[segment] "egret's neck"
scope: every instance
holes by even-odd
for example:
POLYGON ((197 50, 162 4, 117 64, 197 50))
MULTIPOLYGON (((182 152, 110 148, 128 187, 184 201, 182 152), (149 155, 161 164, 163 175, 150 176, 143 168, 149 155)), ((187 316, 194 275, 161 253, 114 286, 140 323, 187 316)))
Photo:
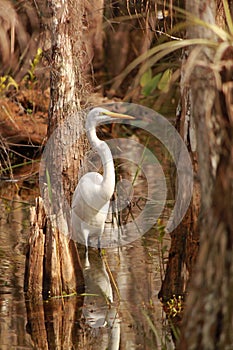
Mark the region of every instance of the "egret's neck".
POLYGON ((101 159, 103 166, 103 182, 101 188, 103 192, 103 196, 104 195, 110 199, 113 194, 115 185, 115 175, 114 164, 111 152, 106 142, 100 140, 97 136, 95 127, 91 127, 87 132, 88 138, 92 146, 97 152, 101 158, 101 159))

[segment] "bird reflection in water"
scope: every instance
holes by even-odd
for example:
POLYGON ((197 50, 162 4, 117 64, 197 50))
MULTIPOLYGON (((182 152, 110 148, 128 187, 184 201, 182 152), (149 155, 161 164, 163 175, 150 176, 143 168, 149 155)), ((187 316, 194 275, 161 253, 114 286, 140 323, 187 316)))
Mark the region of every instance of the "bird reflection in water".
POLYGON ((113 292, 109 276, 105 266, 104 260, 102 258, 95 249, 91 248, 89 250, 89 259, 88 263, 84 268, 85 293, 83 310, 83 314, 88 325, 90 327, 94 330, 94 333, 98 340, 98 349, 105 349, 118 350, 120 342, 120 322, 117 310, 113 302, 113 292))

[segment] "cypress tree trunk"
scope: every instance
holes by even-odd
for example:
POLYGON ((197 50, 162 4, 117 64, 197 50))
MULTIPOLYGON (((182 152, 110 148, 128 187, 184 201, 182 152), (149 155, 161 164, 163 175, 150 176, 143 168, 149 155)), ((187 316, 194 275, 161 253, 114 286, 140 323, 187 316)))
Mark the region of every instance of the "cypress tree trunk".
POLYGON ((51 31, 52 54, 51 67, 51 99, 49 113, 49 120, 47 148, 42 171, 40 175, 45 184, 41 189, 42 199, 37 199, 36 208, 32 210, 32 226, 29 251, 27 257, 27 262, 25 280, 25 288, 28 297, 32 298, 57 296, 64 293, 69 294, 75 292, 83 283, 82 275, 78 253, 74 242, 69 239, 70 229, 69 225, 70 197, 76 183, 78 171, 86 146, 83 136, 83 121, 81 117, 81 103, 84 97, 87 86, 83 74, 84 69, 83 44, 83 23, 84 5, 82 0, 76 0, 65 2, 58 0, 52 0, 48 2, 52 20, 51 31), (62 127, 67 120, 66 128, 62 127))
MULTIPOLYGON (((190 54, 187 64, 192 70, 190 80, 191 94, 192 98, 191 105, 191 110, 196 126, 202 206, 200 219, 201 241, 195 274, 191 284, 191 288, 186 307, 179 349, 230 349, 233 344, 233 335, 232 331, 233 317, 232 289, 233 285, 233 223, 232 219, 233 207, 233 121, 232 98, 233 49, 226 41, 222 50, 216 51, 206 48, 195 48, 190 54), (190 65, 191 59, 194 65, 190 65)), ((223 21, 222 1, 198 1, 192 2, 186 1, 186 9, 194 15, 207 23, 220 25, 223 21)), ((215 33, 202 26, 193 26, 188 33, 189 37, 207 38, 217 41, 215 33)))
POLYGON ((76 184, 78 171, 86 148, 86 143, 83 136, 83 121, 81 115, 81 103, 85 97, 86 85, 84 76, 83 37, 83 24, 84 6, 82 0, 65 1, 59 0, 50 0, 48 3, 52 20, 51 29, 52 54, 51 59, 51 99, 49 113, 48 139, 43 155, 40 172, 41 197, 36 199, 36 207, 31 209, 31 234, 29 240, 29 247, 26 260, 25 283, 25 288, 27 299, 28 330, 37 349, 69 349, 79 342, 80 331, 78 325, 80 317, 80 304, 84 300, 80 297, 75 297, 76 293, 83 289, 83 276, 78 253, 75 243, 69 238, 70 232, 70 198, 76 184), (43 303, 42 299, 49 299, 49 303, 43 303))

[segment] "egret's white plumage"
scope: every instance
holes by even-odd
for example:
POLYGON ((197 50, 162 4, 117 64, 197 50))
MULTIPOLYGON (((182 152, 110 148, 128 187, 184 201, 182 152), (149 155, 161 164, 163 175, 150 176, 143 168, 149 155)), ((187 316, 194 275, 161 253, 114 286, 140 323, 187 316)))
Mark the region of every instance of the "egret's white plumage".
POLYGON ((93 108, 88 114, 86 122, 86 127, 87 135, 93 149, 95 149, 101 158, 103 166, 103 176, 96 172, 90 172, 84 175, 80 180, 73 195, 71 219, 72 223, 72 232, 74 240, 85 244, 87 252, 88 245, 100 247, 100 240, 103 232, 106 219, 108 212, 110 199, 113 195, 115 184, 115 175, 114 164, 111 152, 107 144, 98 138, 96 132, 96 128, 98 125, 108 121, 114 121, 114 118, 123 119, 133 119, 135 118, 122 114, 114 113, 102 108, 93 108))

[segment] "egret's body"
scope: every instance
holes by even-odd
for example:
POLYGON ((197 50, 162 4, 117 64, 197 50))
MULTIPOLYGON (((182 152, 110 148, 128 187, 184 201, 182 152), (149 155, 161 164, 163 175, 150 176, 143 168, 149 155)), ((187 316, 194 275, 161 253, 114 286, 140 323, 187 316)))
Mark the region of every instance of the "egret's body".
POLYGON ((100 247, 100 242, 108 212, 110 200, 113 194, 115 185, 115 175, 114 164, 111 152, 107 144, 96 136, 96 126, 107 121, 117 118, 124 119, 122 118, 133 119, 133 117, 121 114, 110 112, 102 108, 95 108, 89 112, 86 122, 86 127, 87 135, 92 147, 95 149, 100 156, 103 166, 103 176, 96 172, 91 172, 84 175, 80 180, 73 195, 72 204, 72 213, 71 217, 72 223, 73 238, 77 241, 85 244, 87 252, 88 245, 100 247))

